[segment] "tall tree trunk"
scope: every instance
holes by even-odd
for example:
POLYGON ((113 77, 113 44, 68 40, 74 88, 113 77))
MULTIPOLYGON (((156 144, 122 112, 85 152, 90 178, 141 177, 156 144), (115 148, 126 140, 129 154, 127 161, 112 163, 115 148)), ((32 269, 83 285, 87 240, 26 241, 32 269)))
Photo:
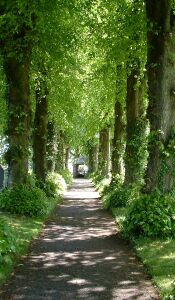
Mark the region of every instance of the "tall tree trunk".
POLYGON ((48 123, 47 130, 48 134, 47 132, 47 171, 50 172, 54 172, 55 170, 56 151, 56 136, 54 123, 53 121, 49 121, 48 123))
POLYGON ((112 167, 112 173, 113 177, 117 174, 121 175, 122 173, 122 161, 124 149, 125 124, 124 123, 124 108, 121 102, 122 102, 121 95, 120 86, 122 86, 120 79, 122 70, 122 66, 117 66, 116 79, 116 100, 114 110, 114 136, 112 142, 112 155, 111 159, 112 167))
POLYGON ((93 147, 91 147, 90 149, 89 147, 88 154, 88 163, 89 173, 92 174, 94 172, 93 167, 93 147))
POLYGON ((110 132, 108 127, 104 129, 103 128, 100 132, 99 143, 99 149, 98 164, 98 168, 101 173, 103 176, 107 176, 109 172, 110 156, 110 144, 109 140, 110 140, 109 136, 110 132))
POLYGON ((118 101, 116 101, 115 106, 114 112, 115 116, 113 117, 115 118, 114 123, 114 137, 112 143, 112 173, 113 177, 118 174, 121 175, 122 173, 122 161, 124 149, 124 120, 123 122, 124 116, 124 109, 122 104, 118 101))
POLYGON ((96 171, 97 171, 98 165, 98 145, 89 145, 88 150, 88 156, 89 160, 88 158, 89 164, 89 172, 90 174, 96 171))
POLYGON ((127 78, 127 85, 126 106, 126 117, 127 121, 126 132, 126 139, 125 160, 125 184, 127 185, 131 184, 135 182, 137 183, 138 174, 137 163, 136 164, 137 158, 137 153, 138 151, 136 143, 136 135, 137 123, 139 115, 139 99, 138 90, 136 87, 140 73, 140 69, 136 66, 134 66, 131 71, 127 78))
POLYGON ((146 157, 146 151, 145 147, 146 139, 146 127, 145 110, 145 106, 143 97, 144 97, 146 78, 140 79, 140 69, 136 64, 132 69, 130 74, 127 79, 127 84, 126 107, 126 118, 127 122, 126 131, 126 138, 125 161, 125 185, 129 185, 134 183, 138 184, 143 181, 144 161, 146 157))
POLYGON ((40 180, 45 181, 46 177, 46 154, 47 134, 48 112, 48 106, 47 99, 48 91, 43 82, 40 82, 39 87, 40 88, 36 90, 36 107, 34 124, 33 141, 33 167, 36 178, 40 180))
POLYGON ((31 131, 31 106, 29 94, 29 81, 30 59, 26 49, 26 54, 21 62, 16 58, 7 58, 5 61, 5 70, 7 79, 8 91, 8 128, 7 132, 8 138, 9 148, 6 154, 6 157, 8 165, 8 186, 20 183, 25 183, 27 179, 28 173, 29 144, 30 135, 31 131))
POLYGON ((69 160, 70 148, 68 147, 66 147, 65 152, 65 169, 68 169, 69 165, 69 160))
POLYGON ((56 155, 55 168, 56 172, 58 172, 64 169, 65 167, 65 159, 64 155, 65 151, 64 146, 64 135, 62 131, 59 131, 57 137, 57 151, 56 155))
POLYGON ((100 145, 96 144, 93 149, 93 169, 95 173, 98 169, 98 156, 99 146, 100 145))
POLYGON ((145 179, 145 191, 149 193, 158 188, 164 191, 170 191, 174 182, 174 172, 175 166, 173 154, 174 150, 170 148, 174 139, 175 117, 175 60, 174 56, 175 48, 174 44, 175 40, 174 21, 174 17, 171 8, 171 0, 146 0, 146 10, 148 22, 147 41, 148 45, 147 62, 148 84, 148 88, 149 104, 147 114, 150 124, 150 131, 149 154, 148 164, 145 179), (167 152, 167 156, 163 154, 167 152))

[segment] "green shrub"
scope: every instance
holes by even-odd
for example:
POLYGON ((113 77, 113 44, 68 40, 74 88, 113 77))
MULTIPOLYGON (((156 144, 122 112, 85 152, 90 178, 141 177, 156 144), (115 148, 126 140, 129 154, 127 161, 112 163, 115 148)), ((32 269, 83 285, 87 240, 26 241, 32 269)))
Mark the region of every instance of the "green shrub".
POLYGON ((98 170, 97 172, 95 172, 92 174, 91 175, 92 180, 96 186, 103 178, 104 178, 98 170))
POLYGON ((123 180, 122 176, 119 176, 118 174, 114 177, 109 177, 107 184, 105 184, 105 185, 102 192, 102 197, 107 196, 112 193, 113 193, 114 190, 122 189, 121 188, 123 184, 123 180))
POLYGON ((60 175, 64 178, 65 182, 69 185, 71 185, 73 180, 73 177, 71 173, 68 169, 64 169, 60 171, 60 175))
POLYGON ((48 178, 45 182, 37 180, 36 182, 36 186, 39 188, 44 191, 47 197, 51 197, 56 198, 54 197, 58 196, 58 189, 57 185, 51 180, 49 179, 48 178))
POLYGON ((109 194, 112 193, 113 190, 117 188, 117 183, 113 181, 109 182, 109 184, 104 186, 102 193, 102 197, 104 197, 104 196, 109 194))
POLYGON ((14 233, 12 229, 8 224, 3 218, 0 218, 0 263, 1 263, 6 259, 6 255, 10 254, 11 253, 15 253, 16 251, 16 246, 14 233))
POLYGON ((51 197, 55 198, 56 197, 62 192, 65 190, 67 185, 65 184, 68 182, 72 182, 72 175, 67 172, 67 170, 63 170, 65 171, 65 178, 67 175, 67 179, 66 180, 64 179, 63 175, 56 173, 50 173, 48 174, 45 182, 38 180, 37 179, 35 185, 41 189, 45 192, 47 197, 51 197), (65 181, 67 180, 67 182, 65 181))
POLYGON ((123 228, 126 235, 137 235, 154 236, 165 237, 169 235, 173 235, 175 232, 175 198, 171 195, 163 195, 156 191, 150 195, 142 195, 141 197, 137 197, 130 206, 127 213, 125 221, 123 223, 123 228))
POLYGON ((106 209, 109 209, 118 207, 122 207, 126 206, 127 199, 125 198, 127 197, 123 197, 123 192, 122 194, 120 189, 115 190, 114 188, 113 190, 103 197, 103 204, 106 209))
POLYGON ((62 175, 61 175, 57 173, 49 173, 47 177, 47 181, 46 179, 47 182, 52 182, 54 185, 56 189, 57 193, 59 193, 65 191, 65 190, 67 186, 65 180, 62 175))
POLYGON ((35 174, 33 173, 29 173, 28 175, 26 184, 31 187, 35 187, 36 185, 37 180, 35 174))
POLYGON ((106 190, 109 185, 110 185, 111 179, 109 178, 105 178, 107 177, 103 178, 100 182, 97 183, 99 184, 96 184, 96 188, 101 196, 102 195, 103 195, 105 188, 106 190))
POLYGON ((129 187, 125 187, 121 182, 116 183, 115 181, 111 187, 112 188, 108 188, 108 193, 105 193, 102 199, 103 201, 104 206, 106 209, 110 209, 120 207, 124 207, 127 205, 128 205, 138 197, 139 191, 139 187, 133 185, 129 187))
POLYGON ((26 185, 22 185, 20 184, 8 189, 4 189, 0 194, 0 208, 11 213, 30 216, 43 216, 47 214, 48 203, 47 198, 45 192, 40 189, 36 187, 31 188, 30 186, 26 185))

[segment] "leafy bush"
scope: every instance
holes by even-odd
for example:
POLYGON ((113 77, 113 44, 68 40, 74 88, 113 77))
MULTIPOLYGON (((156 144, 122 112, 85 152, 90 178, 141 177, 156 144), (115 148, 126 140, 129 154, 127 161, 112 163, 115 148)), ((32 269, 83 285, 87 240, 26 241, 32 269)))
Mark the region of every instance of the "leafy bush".
POLYGON ((8 253, 12 253, 16 252, 16 246, 17 248, 15 241, 15 237, 12 229, 8 224, 3 218, 0 218, 0 263, 1 263, 6 259, 6 255, 10 254, 8 253))
POLYGON ((105 178, 107 177, 103 178, 97 185, 96 183, 96 188, 98 191, 100 195, 102 195, 104 191, 110 184, 111 179, 109 178, 105 178))
POLYGON ((158 236, 163 237, 169 235, 173 235, 175 232, 175 199, 172 195, 166 194, 168 195, 163 195, 156 191, 150 195, 143 195, 139 198, 138 196, 131 204, 128 210, 125 221, 123 223, 123 228, 126 235, 131 235, 131 234, 135 235, 158 236))
POLYGON ((27 179, 26 184, 31 187, 35 187, 36 185, 37 180, 35 174, 33 173, 29 173, 27 179))
POLYGON ((115 182, 110 186, 112 187, 109 186, 105 192, 103 197, 102 198, 104 206, 107 209, 115 208, 120 207, 125 207, 126 205, 131 203, 134 199, 138 197, 139 191, 139 187, 133 185, 129 187, 125 187, 122 183, 122 182, 115 182))
POLYGON ((67 186, 65 181, 62 175, 61 175, 57 173, 50 173, 49 175, 48 173, 47 180, 45 181, 50 182, 52 182, 56 189, 57 193, 63 192, 66 188, 66 186, 67 186))
POLYGON ((64 169, 60 171, 60 174, 64 179, 67 184, 70 185, 72 184, 73 177, 71 173, 68 169, 64 169))
POLYGON ((42 216, 47 214, 48 203, 47 198, 45 192, 40 189, 36 187, 31 188, 30 186, 26 185, 22 185, 20 184, 8 189, 4 189, 0 194, 0 208, 10 212, 11 213, 12 213, 31 216, 42 216))
POLYGON ((45 192, 45 193, 47 197, 51 197, 55 198, 58 194, 57 188, 58 189, 56 184, 51 180, 47 179, 45 182, 37 180, 36 182, 36 186, 45 192))
POLYGON ((113 190, 102 198, 103 200, 103 204, 106 209, 109 209, 117 207, 121 207, 126 206, 126 201, 128 200, 124 197, 123 196, 120 190, 119 188, 119 190, 117 189, 118 190, 113 189, 113 190))
POLYGON ((93 181, 95 185, 97 184, 104 178, 98 170, 96 173, 95 171, 92 175, 91 173, 92 182, 93 181))

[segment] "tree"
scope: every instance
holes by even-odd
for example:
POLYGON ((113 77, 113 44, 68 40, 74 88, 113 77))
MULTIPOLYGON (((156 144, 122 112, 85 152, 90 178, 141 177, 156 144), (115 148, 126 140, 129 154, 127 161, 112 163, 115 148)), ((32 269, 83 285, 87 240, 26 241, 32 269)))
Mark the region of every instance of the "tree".
POLYGON ((145 78, 140 78, 140 67, 137 65, 133 66, 127 78, 127 84, 126 107, 126 117, 127 121, 126 130, 126 139, 125 162, 125 185, 128 186, 131 184, 136 184, 141 183, 141 178, 142 180, 144 166, 143 165, 143 160, 145 156, 144 140, 146 136, 146 129, 145 131, 146 122, 144 122, 144 113, 141 108, 144 107, 145 78))
POLYGON ((31 107, 29 81, 32 48, 34 44, 38 42, 38 33, 40 32, 42 21, 42 10, 50 10, 51 5, 47 5, 46 1, 23 1, 1 1, 0 8, 1 21, 0 26, 0 37, 1 52, 3 59, 4 70, 6 75, 8 91, 7 93, 8 105, 8 124, 7 132, 9 148, 6 154, 6 158, 8 165, 8 169, 9 173, 8 178, 8 184, 11 185, 17 183, 26 183, 28 172, 29 145, 31 129, 31 107))
POLYGON ((117 174, 120 176, 122 175, 122 160, 124 151, 125 131, 125 123, 124 118, 125 116, 123 98, 122 100, 123 86, 123 69, 121 65, 118 65, 116 69, 116 98, 114 110, 114 136, 112 142, 112 155, 111 159, 112 167, 112 174, 114 178, 117 174))
POLYGON ((58 130, 57 133, 57 148, 55 164, 55 171, 58 172, 59 172, 65 168, 65 138, 64 133, 60 130, 58 130))
POLYGON ((33 169, 37 179, 44 181, 45 181, 46 177, 46 172, 47 168, 46 161, 47 156, 46 155, 47 136, 48 120, 48 89, 45 77, 46 76, 45 72, 47 71, 45 70, 44 69, 42 73, 42 77, 38 76, 36 80, 36 102, 35 117, 34 121, 33 138, 33 169))
POLYGON ((89 174, 96 172, 98 169, 98 144, 96 139, 92 140, 92 139, 88 141, 87 146, 88 162, 89 170, 89 174))
POLYGON ((47 154, 47 171, 49 172, 53 172, 55 171, 56 157, 56 149, 57 151, 56 142, 56 137, 57 137, 55 125, 54 121, 50 121, 50 119, 47 126, 47 150, 46 148, 47 154))
POLYGON ((174 158, 173 154, 174 140, 175 112, 174 105, 175 100, 174 93, 175 89, 174 85, 175 77, 175 60, 173 54, 175 50, 175 31, 172 4, 171 0, 152 1, 150 0, 146 0, 146 13, 148 21, 147 26, 147 47, 148 45, 147 60, 148 90, 149 104, 147 114, 150 124, 149 156, 147 169, 145 178, 146 182, 145 187, 145 191, 149 193, 158 188, 162 191, 169 191, 172 189, 174 181, 174 158))
POLYGON ((98 162, 98 169, 104 177, 108 175, 109 171, 110 159, 110 132, 109 127, 103 128, 105 129, 100 130, 99 137, 99 145, 98 162))

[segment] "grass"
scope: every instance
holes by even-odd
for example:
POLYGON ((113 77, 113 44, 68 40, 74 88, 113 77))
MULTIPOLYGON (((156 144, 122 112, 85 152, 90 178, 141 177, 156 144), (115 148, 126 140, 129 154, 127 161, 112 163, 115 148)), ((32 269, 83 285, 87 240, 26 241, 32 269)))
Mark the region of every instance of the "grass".
MULTIPOLYGON (((154 239, 142 237, 138 238, 135 238, 133 244, 139 257, 141 258, 153 280, 159 289, 163 299, 164 299, 170 294, 172 289, 172 285, 175 280, 175 239, 157 239, 159 238, 154 239)), ((122 228, 122 221, 124 220, 127 208, 116 208, 112 210, 112 212, 115 218, 117 224, 120 229, 122 228)), ((175 298, 167 298, 170 299, 175 299, 175 298)))
POLYGON ((172 285, 175 280, 175 239, 160 240, 160 239, 153 240, 144 238, 140 238, 135 241, 135 248, 139 256, 143 262, 147 267, 149 272, 153 278, 154 281, 160 290, 162 297, 165 298, 170 292, 171 294, 172 285))
POLYGON ((44 218, 32 218, 23 216, 13 215, 9 213, 0 213, 0 219, 4 219, 11 229, 14 237, 15 243, 15 250, 4 255, 3 259, 0 264, 0 285, 2 285, 8 279, 10 275, 13 271, 14 267, 18 262, 20 257, 26 254, 30 243, 32 240, 38 236, 42 228, 43 224, 51 213, 54 208, 57 204, 61 202, 61 197, 59 197, 54 199, 50 199, 50 203, 48 211, 48 215, 44 218))

